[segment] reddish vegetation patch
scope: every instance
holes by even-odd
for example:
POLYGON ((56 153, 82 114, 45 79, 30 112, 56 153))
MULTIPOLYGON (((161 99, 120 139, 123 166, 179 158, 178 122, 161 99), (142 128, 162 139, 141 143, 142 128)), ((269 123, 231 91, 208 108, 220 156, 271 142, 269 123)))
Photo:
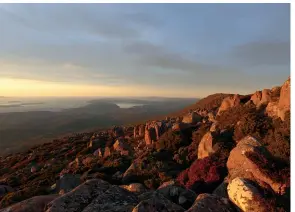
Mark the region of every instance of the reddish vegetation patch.
POLYGON ((234 129, 234 140, 237 142, 247 135, 251 135, 259 139, 267 148, 273 156, 287 163, 290 161, 290 114, 286 114, 287 116, 286 120, 282 121, 279 119, 272 119, 264 114, 264 109, 260 108, 258 111, 253 103, 249 105, 242 105, 235 107, 231 108, 220 115, 217 119, 222 129, 223 128, 230 128, 234 129))
POLYGON ((174 151, 178 150, 179 148, 183 146, 187 146, 190 142, 191 136, 191 129, 187 130, 178 132, 170 130, 164 133, 157 142, 157 149, 161 150, 159 149, 174 151))
POLYGON ((195 190, 197 193, 204 192, 214 189, 218 184, 222 182, 227 173, 226 168, 226 161, 221 158, 221 159, 216 155, 212 155, 212 156, 197 160, 187 169, 179 174, 177 178, 177 180, 180 184, 185 186, 187 188, 195 190))
POLYGON ((253 162, 258 166, 260 171, 261 171, 266 175, 272 177, 270 178, 276 182, 278 182, 288 184, 290 184, 290 171, 289 167, 285 164, 281 162, 276 160, 270 156, 266 157, 258 153, 254 152, 247 152, 245 155, 253 162))

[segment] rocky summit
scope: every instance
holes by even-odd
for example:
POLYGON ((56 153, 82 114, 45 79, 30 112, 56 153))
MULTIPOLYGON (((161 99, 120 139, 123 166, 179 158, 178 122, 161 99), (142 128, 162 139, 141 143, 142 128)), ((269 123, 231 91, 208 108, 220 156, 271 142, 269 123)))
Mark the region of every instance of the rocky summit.
POLYGON ((79 133, 33 147, 27 151, 0 157, 0 212, 92 212, 96 211, 121 212, 181 212, 185 211, 192 212, 279 212, 290 211, 290 78, 281 86, 257 91, 250 95, 228 94, 214 94, 203 99, 179 113, 167 114, 165 118, 142 123, 132 126, 116 126, 111 129, 85 133, 79 133))

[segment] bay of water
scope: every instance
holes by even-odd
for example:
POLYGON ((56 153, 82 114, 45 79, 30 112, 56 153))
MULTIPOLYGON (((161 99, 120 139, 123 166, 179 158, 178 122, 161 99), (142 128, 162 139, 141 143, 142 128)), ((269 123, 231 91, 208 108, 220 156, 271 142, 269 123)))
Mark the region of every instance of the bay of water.
MULTIPOLYGON (((60 111, 64 109, 75 108, 82 107, 88 105, 90 100, 99 99, 94 97, 4 97, 0 97, 0 113, 18 112, 39 111, 60 111)), ((144 104, 127 103, 121 101, 116 104, 121 108, 130 108, 136 106, 141 106, 144 104)))

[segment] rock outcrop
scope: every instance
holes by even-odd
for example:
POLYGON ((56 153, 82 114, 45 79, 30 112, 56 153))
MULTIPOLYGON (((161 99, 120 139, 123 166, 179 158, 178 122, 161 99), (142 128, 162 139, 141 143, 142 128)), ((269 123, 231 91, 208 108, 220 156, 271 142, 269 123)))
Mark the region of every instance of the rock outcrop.
POLYGON ((268 204, 256 187, 251 184, 251 182, 245 179, 241 178, 236 178, 230 182, 227 189, 228 191, 228 195, 231 201, 241 209, 242 211, 247 212, 257 211, 262 212, 268 212, 269 210, 267 206, 268 206, 268 204))
POLYGON ((291 99, 290 92, 290 76, 287 81, 285 81, 281 88, 280 92, 280 96, 278 101, 270 102, 267 106, 266 110, 266 114, 267 114, 272 117, 278 117, 282 119, 283 120, 285 120, 287 111, 288 112, 290 112, 290 97, 291 99))
POLYGON ((276 182, 270 174, 270 169, 268 173, 263 166, 262 168, 260 164, 258 164, 249 156, 252 154, 257 155, 265 161, 267 162, 269 157, 267 154, 267 151, 258 140, 251 136, 247 136, 238 142, 237 146, 231 151, 227 162, 227 166, 231 180, 236 177, 239 177, 256 180, 257 182, 261 181, 267 184, 277 193, 282 194, 285 192, 286 186, 284 183, 276 182))
POLYGON ((82 211, 85 207, 86 206, 90 204, 97 196, 101 195, 111 187, 112 186, 108 183, 104 181, 97 179, 93 180, 89 180, 77 187, 73 190, 57 198, 51 202, 47 205, 48 209, 47 208, 46 212, 78 212, 82 211))
POLYGON ((191 112, 193 113, 190 113, 184 116, 182 120, 183 123, 190 124, 196 124, 200 121, 202 120, 202 116, 195 112, 191 112))
POLYGON ((187 211, 191 212, 214 211, 250 211, 265 212, 290 211, 290 128, 289 118, 290 106, 290 78, 282 86, 256 92, 252 95, 215 94, 207 97, 182 111, 157 120, 134 126, 119 126, 106 130, 105 129, 87 133, 77 133, 41 145, 37 145, 26 151, 5 156, 0 158, 0 212, 88 212, 97 211, 122 212, 187 211))
POLYGON ((213 147, 217 142, 216 136, 211 132, 207 132, 203 137, 200 143, 199 142, 198 151, 198 159, 201 159, 209 156, 209 155, 214 153, 216 151, 213 148, 213 147))
POLYGON ((240 99, 239 95, 236 94, 236 95, 228 97, 225 98, 222 102, 220 107, 219 108, 217 115, 220 115, 222 112, 227 110, 232 107, 238 106, 240 103, 240 99))

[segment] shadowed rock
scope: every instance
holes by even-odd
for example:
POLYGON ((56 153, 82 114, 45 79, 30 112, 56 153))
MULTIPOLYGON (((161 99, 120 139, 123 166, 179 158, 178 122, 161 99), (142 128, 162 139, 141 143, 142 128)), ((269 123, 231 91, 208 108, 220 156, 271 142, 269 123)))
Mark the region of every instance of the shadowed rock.
POLYGON ((102 180, 96 179, 92 180, 89 180, 77 187, 73 190, 61 196, 48 204, 46 212, 78 212, 82 211, 85 207, 91 203, 93 199, 94 199, 98 196, 103 194, 110 186, 110 184, 102 180))
POLYGON ((52 201, 58 197, 58 195, 45 195, 43 196, 36 196, 31 198, 15 204, 9 207, 2 210, 0 210, 0 212, 43 212, 45 207, 47 204, 48 203, 52 201))
POLYGON ((193 205, 187 212, 222 212, 234 212, 236 211, 232 204, 230 203, 229 199, 217 196, 212 194, 208 194, 204 193, 204 194, 199 194, 193 205))
POLYGON ((111 187, 102 194, 101 194, 90 203, 86 208, 81 211, 83 212, 104 211, 113 212, 131 212, 133 209, 138 203, 138 199, 136 195, 124 189, 117 186, 111 186, 111 187))

